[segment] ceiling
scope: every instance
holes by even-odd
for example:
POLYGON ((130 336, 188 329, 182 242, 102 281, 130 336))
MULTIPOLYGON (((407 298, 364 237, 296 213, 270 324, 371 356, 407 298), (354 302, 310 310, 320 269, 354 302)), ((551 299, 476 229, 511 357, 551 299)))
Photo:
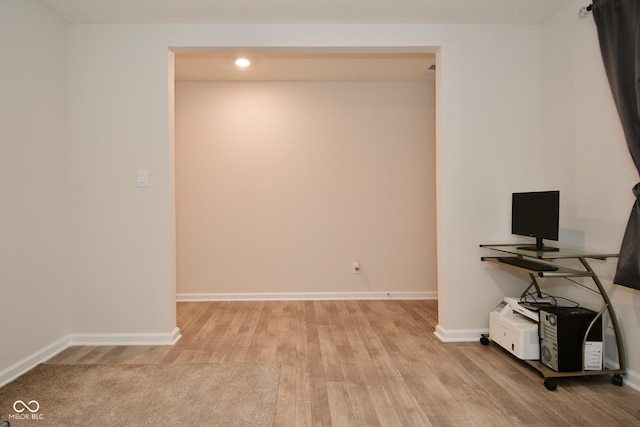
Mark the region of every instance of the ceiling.
MULTIPOLYGON (((104 24, 127 23, 188 23, 265 24, 349 23, 427 23, 450 24, 540 24, 571 0, 40 0, 68 23, 104 24)), ((591 4, 591 0, 585 0, 585 6, 591 4)))
POLYGON ((270 53, 245 53, 241 55, 230 52, 220 52, 218 53, 178 53, 175 57, 175 80, 180 81, 221 81, 225 82, 242 81, 426 81, 434 79, 434 71, 429 68, 435 65, 435 55, 431 53, 270 53), (235 59, 240 56, 250 59, 252 65, 242 69, 235 66, 235 59))

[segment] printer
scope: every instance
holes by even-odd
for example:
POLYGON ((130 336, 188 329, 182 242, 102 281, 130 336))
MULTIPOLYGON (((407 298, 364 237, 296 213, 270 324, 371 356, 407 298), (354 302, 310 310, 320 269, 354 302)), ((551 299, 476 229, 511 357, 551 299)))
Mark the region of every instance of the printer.
POLYGON ((540 360, 540 347, 538 331, 539 315, 538 311, 533 307, 528 307, 524 304, 519 303, 521 298, 505 297, 490 314, 489 325, 489 337, 495 342, 520 359, 525 360, 540 360))

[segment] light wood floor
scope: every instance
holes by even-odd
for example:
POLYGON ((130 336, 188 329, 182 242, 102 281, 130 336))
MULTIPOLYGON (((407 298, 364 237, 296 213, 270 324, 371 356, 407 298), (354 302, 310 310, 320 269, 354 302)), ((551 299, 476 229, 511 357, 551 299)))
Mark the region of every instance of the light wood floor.
POLYGON ((47 363, 185 363, 202 362, 225 363, 281 363, 281 373, 276 413, 276 426, 634 426, 640 426, 640 394, 629 387, 614 386, 608 376, 585 378, 560 378, 557 391, 546 391, 539 373, 511 356, 494 343, 484 346, 479 343, 442 343, 433 334, 437 321, 437 301, 290 301, 284 302, 202 302, 178 303, 178 323, 183 337, 174 347, 71 347, 47 363))

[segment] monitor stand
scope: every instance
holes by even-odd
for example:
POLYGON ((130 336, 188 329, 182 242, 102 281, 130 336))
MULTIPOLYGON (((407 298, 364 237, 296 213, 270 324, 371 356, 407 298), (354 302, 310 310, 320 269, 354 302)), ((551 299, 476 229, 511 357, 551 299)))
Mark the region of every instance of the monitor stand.
POLYGON ((538 252, 558 252, 559 248, 556 247, 546 246, 543 245, 543 239, 541 238, 536 238, 536 245, 532 245, 517 247, 517 249, 538 252))

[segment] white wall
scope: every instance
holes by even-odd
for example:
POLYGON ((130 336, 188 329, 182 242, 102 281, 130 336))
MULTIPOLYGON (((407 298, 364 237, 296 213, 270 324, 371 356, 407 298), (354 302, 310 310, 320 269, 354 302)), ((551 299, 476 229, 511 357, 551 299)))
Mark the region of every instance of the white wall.
MULTIPOLYGON (((580 19, 577 12, 585 4, 577 0, 564 7, 542 26, 543 44, 543 82, 544 110, 543 121, 545 154, 545 186, 561 189, 561 243, 572 247, 609 253, 618 253, 631 208, 635 200, 631 190, 638 181, 638 174, 629 154, 602 62, 595 23, 591 15, 586 19, 580 19)), ((640 390, 640 342, 636 339, 640 334, 640 292, 612 284, 617 258, 611 258, 607 262, 593 261, 593 265, 610 295, 624 334, 629 370, 628 380, 640 390)), ((598 299, 582 291, 577 286, 557 290, 576 300, 597 306, 598 299)), ((608 329, 607 359, 616 361, 611 330, 608 329)))
POLYGON ((138 336, 149 334, 162 334, 169 340, 175 333, 175 228, 173 190, 172 140, 169 103, 173 98, 172 76, 169 69, 169 52, 165 42, 144 26, 89 26, 69 27, 69 173, 71 197, 70 203, 73 246, 70 277, 72 286, 71 329, 77 334, 131 334, 138 336), (148 188, 136 187, 137 170, 148 170, 148 188))
POLYGON ((15 363, 62 339, 68 333, 68 285, 69 281, 67 204, 68 196, 66 176, 67 70, 66 25, 37 1, 0 1, 0 51, 3 55, 0 70, 0 319, 0 374, 15 363))
POLYGON ((352 295, 375 297, 436 297, 434 80, 419 82, 295 82, 235 83, 179 82, 176 87, 177 289, 181 299, 273 297, 322 297, 352 295), (361 261, 360 274, 352 274, 353 259, 361 261))
POLYGON ((74 329, 108 331, 166 330, 173 320, 174 277, 171 149, 168 114, 167 59, 169 47, 209 46, 302 47, 405 47, 426 46, 439 47, 437 95, 438 287, 440 306, 440 334, 446 338, 460 329, 478 331, 487 324, 487 313, 509 284, 481 279, 485 269, 479 259, 478 243, 508 237, 506 194, 517 186, 537 185, 542 180, 539 127, 541 107, 540 86, 540 32, 537 26, 305 25, 71 25, 69 33, 70 69, 70 131, 72 206, 78 246, 73 271, 74 295, 82 302, 73 309, 74 329), (135 171, 141 167, 149 170, 150 187, 143 190, 135 188, 135 171))
POLYGON ((541 111, 540 50, 539 28, 535 27, 487 27, 478 28, 459 27, 455 43, 443 45, 438 66, 437 112, 438 252, 439 325, 436 334, 445 341, 474 340, 488 327, 488 313, 503 296, 521 292, 521 283, 498 273, 480 261, 481 251, 478 244, 510 241, 510 194, 517 189, 538 188, 543 178, 543 157, 539 145, 540 132, 539 125, 541 111))

